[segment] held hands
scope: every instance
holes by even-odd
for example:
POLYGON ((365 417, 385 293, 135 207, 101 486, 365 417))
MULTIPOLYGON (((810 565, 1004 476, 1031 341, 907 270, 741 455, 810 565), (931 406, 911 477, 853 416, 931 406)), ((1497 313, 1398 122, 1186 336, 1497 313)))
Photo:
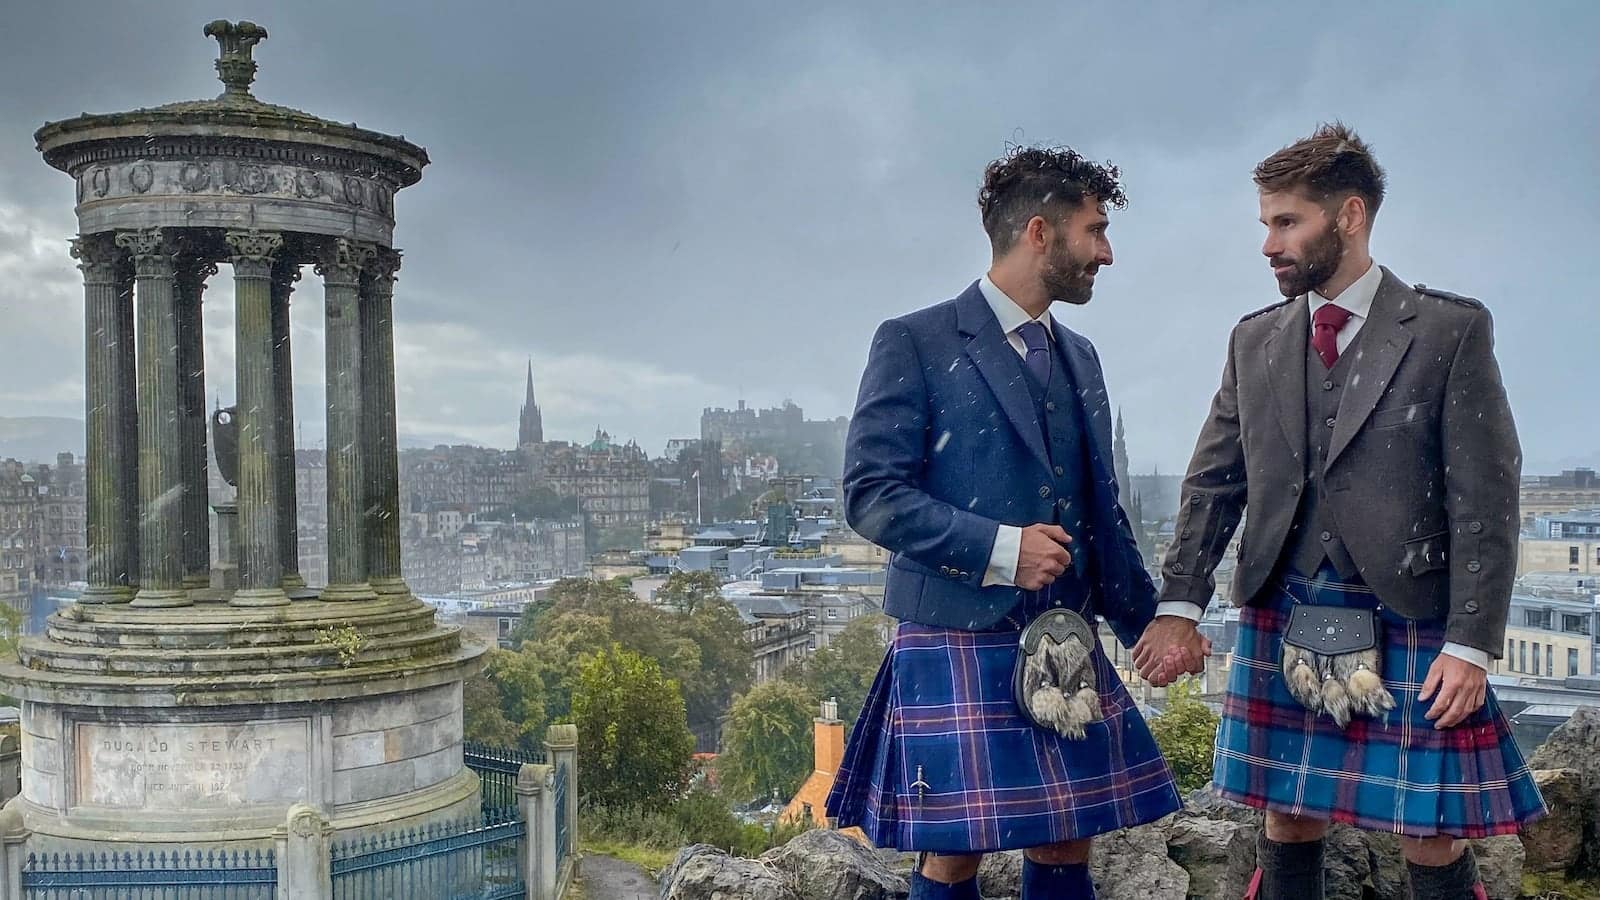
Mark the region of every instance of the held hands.
POLYGON ((1132 650, 1132 658, 1142 677, 1156 687, 1165 687, 1184 674, 1198 674, 1203 671, 1205 659, 1211 654, 1211 641, 1199 633, 1195 622, 1181 616, 1166 615, 1157 617, 1145 630, 1132 650))
POLYGON ((1017 587, 1027 590, 1038 591, 1051 584, 1071 565, 1072 557, 1066 546, 1073 540, 1060 526, 1045 524, 1034 524, 1022 529, 1015 583, 1017 587))
POLYGON ((1420 702, 1436 697, 1425 715, 1426 719, 1435 721, 1436 731, 1456 726, 1484 705, 1486 696, 1487 672, 1471 663, 1447 654, 1440 654, 1430 667, 1418 696, 1420 702))

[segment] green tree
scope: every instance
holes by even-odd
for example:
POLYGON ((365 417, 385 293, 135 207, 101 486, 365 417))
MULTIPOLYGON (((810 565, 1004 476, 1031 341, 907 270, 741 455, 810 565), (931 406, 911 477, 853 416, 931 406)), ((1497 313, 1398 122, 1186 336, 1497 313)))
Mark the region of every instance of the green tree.
POLYGON ((1161 714, 1149 723, 1153 736, 1174 774, 1180 791, 1186 794, 1206 786, 1212 779, 1214 749, 1219 718, 1198 699, 1198 688, 1192 678, 1185 678, 1167 687, 1167 704, 1161 714))
POLYGON ((678 612, 692 614, 701 606, 722 598, 720 580, 710 571, 673 571, 663 585, 656 591, 655 598, 657 602, 678 612))
POLYGON ((724 751, 718 761, 718 778, 731 795, 749 799, 776 795, 784 801, 793 796, 814 767, 812 723, 816 712, 814 698, 800 685, 776 679, 757 686, 734 703, 724 734, 724 751))
POLYGON ((838 701, 840 719, 846 724, 847 731, 853 728, 864 704, 866 696, 885 656, 887 645, 885 637, 892 627, 892 620, 880 614, 871 614, 854 619, 824 648, 817 651, 803 666, 793 667, 785 671, 785 678, 804 685, 816 700, 833 699, 838 701))
POLYGON ((584 768, 582 784, 587 802, 612 806, 651 806, 668 804, 681 796, 688 777, 694 740, 687 727, 683 701, 676 682, 663 677, 658 663, 615 644, 582 666, 573 696, 572 717, 578 729, 578 752, 584 768))

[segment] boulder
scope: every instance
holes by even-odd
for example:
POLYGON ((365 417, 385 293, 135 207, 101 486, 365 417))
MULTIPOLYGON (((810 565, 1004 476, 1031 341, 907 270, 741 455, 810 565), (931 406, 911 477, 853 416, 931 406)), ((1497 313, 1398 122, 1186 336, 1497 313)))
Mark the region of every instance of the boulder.
POLYGON ((1350 826, 1336 823, 1330 826, 1327 836, 1324 863, 1326 900, 1363 900, 1365 884, 1372 874, 1372 859, 1365 833, 1350 826))
POLYGON ((698 844, 681 849, 673 862, 660 876, 660 900, 802 900, 785 882, 780 872, 775 867, 761 861, 732 857, 719 849, 706 845, 698 844))
POLYGON ((1477 859, 1480 876, 1490 900, 1517 900, 1521 895, 1525 853, 1521 842, 1515 834, 1471 841, 1477 859))
POLYGON ((910 891, 907 881, 894 873, 871 849, 837 831, 818 829, 811 829, 796 836, 783 846, 767 851, 758 860, 780 872, 802 900, 887 900, 906 897, 910 891))
POLYGON ((1410 900, 1409 875, 1399 836, 1393 834, 1372 832, 1365 835, 1370 859, 1370 876, 1376 900, 1410 900))
POLYGON ((1166 845, 1166 830, 1158 823, 1115 832, 1095 839, 1091 855, 1090 866, 1098 897, 1102 900, 1187 900, 1189 885, 1189 874, 1168 856, 1166 845))
POLYGON ((1581 772, 1572 768, 1534 770, 1533 776, 1551 812, 1548 816, 1527 826, 1520 836, 1526 853, 1525 870, 1533 872, 1565 871, 1577 862, 1583 847, 1586 822, 1590 821, 1592 808, 1584 790, 1581 772))
POLYGON ((1190 896, 1213 900, 1236 900, 1244 894, 1255 865, 1255 849, 1258 826, 1225 819, 1214 819, 1185 813, 1178 816, 1168 829, 1168 853, 1172 859, 1188 872, 1190 880, 1188 891, 1190 896))
POLYGON ((980 893, 984 900, 1017 900, 1020 896, 1021 871, 1023 860, 1022 851, 1008 851, 987 854, 979 868, 979 881, 980 893))

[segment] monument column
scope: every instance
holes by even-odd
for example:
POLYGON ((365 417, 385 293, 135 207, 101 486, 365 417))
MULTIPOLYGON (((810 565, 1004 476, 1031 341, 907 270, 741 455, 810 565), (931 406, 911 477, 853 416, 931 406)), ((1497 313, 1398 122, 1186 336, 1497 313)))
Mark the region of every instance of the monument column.
POLYGON ((275 396, 277 457, 275 472, 280 565, 282 570, 281 585, 287 591, 297 591, 307 586, 299 571, 298 514, 296 483, 296 451, 294 429, 293 383, 289 304, 294 285, 302 277, 298 260, 282 259, 273 266, 271 282, 271 325, 273 348, 273 391, 275 396))
POLYGON ((326 303, 325 337, 326 379, 326 465, 328 521, 328 584, 320 596, 324 600, 367 600, 376 596, 367 579, 365 523, 365 482, 363 476, 362 379, 360 303, 361 272, 376 256, 373 246, 338 237, 326 247, 315 271, 324 279, 326 303))
POLYGON ((184 588, 183 525, 184 497, 180 427, 177 313, 175 273, 176 245, 161 227, 117 232, 115 242, 130 251, 135 267, 138 360, 137 404, 141 426, 138 437, 138 487, 140 527, 140 586, 132 605, 146 607, 188 606, 192 602, 184 588))
POLYGON ((128 398, 133 386, 124 379, 123 355, 132 356, 132 345, 121 340, 119 272, 122 254, 108 234, 82 236, 71 241, 71 253, 83 274, 85 290, 86 353, 86 454, 88 586, 79 599, 85 603, 118 603, 132 600, 130 556, 131 546, 124 531, 128 520, 124 506, 131 503, 134 494, 123 485, 124 460, 135 452, 124 443, 127 434, 124 421, 132 412, 128 398))
POLYGON ((210 585, 210 549, 207 414, 205 403, 202 297, 208 278, 218 273, 218 266, 213 262, 185 256, 177 265, 177 359, 180 412, 178 440, 182 457, 181 478, 184 487, 182 512, 184 587, 192 591, 205 591, 210 585))
POLYGON ((123 492, 121 533, 128 557, 128 583, 135 593, 141 578, 139 479, 139 411, 135 398, 138 373, 136 368, 135 281, 133 262, 124 254, 118 266, 117 306, 117 342, 125 351, 118 354, 121 411, 117 417, 123 432, 122 441, 123 454, 120 458, 119 490, 123 492))
POLYGON ((401 572, 398 456, 392 303, 395 274, 400 266, 400 252, 391 248, 380 248, 364 286, 361 308, 362 378, 364 444, 366 448, 366 548, 370 584, 379 596, 410 594, 401 572))
POLYGON ((240 586, 229 602, 241 606, 272 606, 290 603, 283 589, 276 489, 278 468, 276 402, 273 378, 272 266, 284 239, 277 232, 227 231, 235 277, 236 311, 236 356, 238 411, 238 478, 240 586))

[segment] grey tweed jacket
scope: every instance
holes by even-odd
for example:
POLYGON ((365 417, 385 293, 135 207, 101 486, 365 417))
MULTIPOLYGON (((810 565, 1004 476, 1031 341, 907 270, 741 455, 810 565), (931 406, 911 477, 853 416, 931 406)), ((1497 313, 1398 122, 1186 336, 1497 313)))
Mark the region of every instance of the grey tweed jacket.
MULTIPOLYGON (((1387 607, 1410 619, 1446 618, 1446 639, 1500 657, 1517 554, 1520 446, 1493 349, 1491 316, 1479 301, 1423 287, 1409 287, 1386 268, 1359 341, 1362 348, 1343 394, 1323 475, 1327 488, 1325 504, 1363 578, 1387 607)), ((1161 601, 1188 601, 1205 608, 1215 589, 1213 573, 1243 512, 1249 508, 1230 597, 1238 607, 1261 602, 1277 569, 1302 491, 1308 489, 1305 362, 1310 329, 1308 304, 1302 296, 1245 316, 1232 331, 1223 375, 1183 484, 1176 536, 1164 561, 1161 601)))

